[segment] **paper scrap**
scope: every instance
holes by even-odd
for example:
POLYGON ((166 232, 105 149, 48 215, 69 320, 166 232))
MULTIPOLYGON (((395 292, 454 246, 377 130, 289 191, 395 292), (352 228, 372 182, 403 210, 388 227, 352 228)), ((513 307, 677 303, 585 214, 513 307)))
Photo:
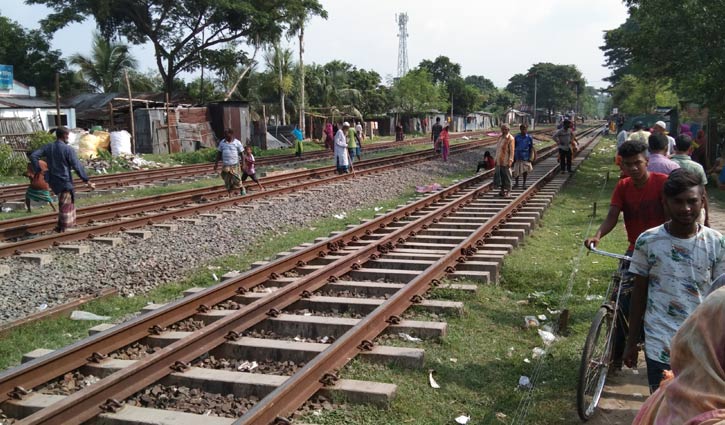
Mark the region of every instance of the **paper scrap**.
POLYGON ((255 361, 250 362, 248 361, 244 361, 238 366, 237 370, 240 371, 245 371, 250 372, 258 367, 258 363, 255 361))
POLYGON ((339 214, 334 214, 333 217, 337 219, 343 219, 347 217, 347 216, 346 212, 343 212, 339 214))
POLYGON ((439 389, 440 387, 433 377, 433 375, 435 372, 434 370, 430 370, 429 373, 429 383, 431 387, 435 389, 439 389))
POLYGON ((588 295, 584 298, 588 301, 599 300, 601 300, 605 298, 601 295, 588 295))
POLYGON ((449 360, 453 363, 457 363, 457 358, 450 358, 449 360))
POLYGON ((541 314, 537 316, 538 320, 541 321, 545 321, 547 320, 547 316, 543 314, 541 314))
POLYGON ((523 362, 524 361, 526 363, 530 363, 530 360, 528 358, 524 358, 523 362))
POLYGON ((535 347, 532 351, 532 357, 535 359, 544 355, 545 355, 545 350, 541 349, 543 348, 535 347))
POLYGON ((470 416, 462 415, 456 418, 455 419, 456 423, 463 425, 467 425, 471 418, 470 416))
POLYGON ((504 421, 507 417, 507 415, 501 412, 497 412, 495 415, 496 418, 500 421, 504 421))
POLYGON ((401 332, 398 335, 405 340, 411 342, 420 342, 423 340, 422 339, 415 337, 412 336, 406 333, 401 332))
POLYGON ((530 378, 526 376, 520 376, 519 383, 519 387, 523 388, 528 389, 532 387, 532 385, 530 381, 530 378))
POLYGON ((70 316, 71 320, 82 320, 99 321, 103 321, 110 320, 110 316, 102 316, 98 315, 88 312, 76 310, 72 312, 70 316))
POLYGON ((215 273, 212 273, 212 277, 214 281, 218 281, 219 279, 215 273))
POLYGON ((545 330, 539 329, 538 332, 544 343, 544 345, 548 346, 552 344, 555 340, 556 339, 554 335, 550 332, 545 330))
POLYGON ((325 336, 319 341, 324 344, 325 344, 329 342, 330 342, 330 338, 329 336, 325 336))

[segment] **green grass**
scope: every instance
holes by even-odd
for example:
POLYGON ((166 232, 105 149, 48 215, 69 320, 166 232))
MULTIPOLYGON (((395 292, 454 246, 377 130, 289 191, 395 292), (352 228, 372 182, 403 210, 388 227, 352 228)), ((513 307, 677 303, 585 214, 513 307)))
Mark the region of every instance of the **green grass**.
MULTIPOLYGON (((425 341, 416 346, 426 350, 426 364, 422 370, 414 370, 368 364, 355 359, 340 373, 343 378, 390 382, 398 385, 398 392, 389 410, 379 410, 372 406, 347 404, 343 408, 302 419, 317 424, 448 424, 461 414, 470 415, 475 424, 511 423, 524 393, 516 389, 520 375, 532 376, 535 362, 532 358, 532 348, 544 346, 535 329, 523 329, 523 317, 527 315, 549 314, 546 309, 560 308, 572 268, 588 229, 592 203, 596 201, 599 206, 592 233, 603 219, 610 194, 616 181, 611 180, 602 193, 600 189, 608 170, 615 176, 612 160, 613 151, 611 140, 600 145, 554 202, 533 234, 526 239, 525 244, 505 259, 499 286, 481 285, 477 294, 469 295, 450 291, 440 294, 434 292, 433 297, 465 301, 465 311, 461 317, 447 317, 448 335, 440 341, 425 341), (441 389, 434 390, 427 384, 428 369, 434 369, 441 389), (549 293, 539 298, 528 296, 536 291, 549 293), (497 412, 508 416, 501 421, 495 417, 497 412)), ((616 260, 585 255, 581 260, 574 282, 572 296, 565 305, 570 311, 570 335, 561 338, 549 349, 542 372, 533 391, 534 402, 523 424, 579 424, 574 408, 576 382, 582 345, 592 317, 598 306, 598 301, 586 301, 586 294, 603 294, 611 272, 616 266, 616 260)), ((603 240, 601 248, 616 252, 626 250, 626 235, 620 226, 603 240)))
MULTIPOLYGON (((276 253, 286 251, 304 242, 310 242, 318 237, 327 236, 330 232, 342 230, 349 224, 357 224, 362 219, 372 218, 376 212, 373 206, 348 212, 345 219, 325 218, 304 227, 294 226, 261 237, 249 245, 246 252, 217 259, 197 268, 184 280, 159 287, 146 294, 140 294, 132 298, 114 297, 85 304, 82 310, 109 316, 116 320, 138 311, 149 302, 166 302, 179 297, 184 290, 193 287, 206 287, 214 283, 212 273, 218 276, 232 270, 246 270, 254 262, 273 257, 276 253)), ((94 322, 73 321, 67 318, 45 320, 27 325, 0 336, 0 370, 18 364, 22 355, 37 348, 57 349, 87 336, 88 327, 94 326, 94 322)), ((413 195, 411 191, 398 198, 376 203, 376 207, 382 207, 384 211, 406 201, 413 195)))

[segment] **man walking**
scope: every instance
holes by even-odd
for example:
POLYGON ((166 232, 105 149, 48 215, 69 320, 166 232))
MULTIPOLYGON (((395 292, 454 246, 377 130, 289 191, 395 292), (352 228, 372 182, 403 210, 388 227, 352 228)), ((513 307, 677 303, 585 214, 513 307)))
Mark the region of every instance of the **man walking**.
POLYGON ((675 162, 666 157, 668 143, 667 136, 662 133, 653 133, 648 137, 649 155, 648 170, 651 172, 656 172, 668 175, 674 170, 681 167, 675 162))
POLYGON ((571 121, 567 120, 564 120, 562 128, 553 135, 553 140, 557 143, 559 152, 560 164, 561 173, 567 172, 572 173, 571 162, 572 164, 572 145, 576 143, 576 139, 574 132, 571 128, 572 126, 571 121))
POLYGON ((440 123, 440 117, 436 117, 436 122, 432 127, 431 135, 431 139, 433 143, 434 151, 435 149, 436 153, 440 153, 441 151, 440 147, 438 143, 439 136, 443 129, 442 125, 440 123))
POLYGON ((512 184, 512 176, 511 169, 514 159, 515 143, 515 139, 510 133, 510 129, 509 124, 505 123, 501 125, 501 134, 497 140, 494 177, 494 187, 500 187, 499 196, 506 198, 510 197, 510 192, 512 184))
POLYGON ((217 172, 219 160, 222 160, 222 167, 221 176, 223 181, 230 197, 233 190, 238 190, 241 195, 245 195, 246 191, 243 185, 240 175, 240 156, 243 152, 243 146, 241 142, 235 138, 233 129, 230 128, 225 131, 225 138, 220 141, 213 171, 217 172))
POLYGON ((58 223, 56 227, 56 232, 64 232, 69 228, 75 227, 76 221, 76 213, 72 172, 73 170, 92 191, 96 187, 89 179, 73 148, 68 146, 69 138, 69 131, 66 127, 62 126, 56 129, 56 141, 42 147, 31 154, 30 160, 35 173, 41 173, 40 158, 45 156, 48 167, 48 182, 54 193, 58 195, 59 208, 58 223))
POLYGON ((514 187, 518 187, 519 183, 519 177, 523 176, 523 184, 522 188, 526 188, 526 181, 529 172, 533 170, 532 162, 534 158, 534 149, 532 136, 527 133, 528 126, 525 124, 520 124, 520 133, 515 136, 515 145, 514 166, 513 175, 515 179, 514 187))
MULTIPOLYGON (((623 213, 624 223, 629 244, 625 255, 631 256, 638 236, 646 230, 659 225, 666 221, 662 198, 662 190, 667 176, 660 173, 649 172, 647 168, 646 145, 640 142, 627 141, 620 148, 618 152, 622 159, 622 170, 629 176, 619 180, 613 192, 608 213, 606 217, 593 237, 584 240, 585 247, 597 246, 602 238, 608 234, 616 227, 620 213, 623 213)), ((628 315, 633 282, 633 275, 629 273, 629 262, 622 261, 619 270, 624 273, 620 287, 620 307, 624 315, 622 319, 628 315)), ((621 369, 627 329, 623 322, 619 320, 615 324, 615 338, 613 352, 612 370, 621 369)), ((616 297, 616 293, 611 296, 616 297)))
POLYGON ((666 125, 665 121, 657 121, 652 128, 652 134, 660 134, 665 135, 668 141, 667 148, 667 156, 674 154, 675 148, 675 139, 667 134, 666 125))
MULTIPOLYGON (((630 367, 636 366, 638 337, 643 327, 645 336, 645 352, 648 380, 651 393, 658 389, 665 370, 670 370, 670 342, 679 328, 705 297, 713 280, 725 272, 725 239, 718 231, 697 224, 704 199, 704 188, 701 183, 700 176, 679 169, 672 172, 664 185, 664 206, 670 220, 641 234, 637 239, 629 271, 635 275, 629 318, 630 330, 624 355, 625 364, 630 367)), ((712 327, 723 324, 712 323, 712 327)))
POLYGON ((341 129, 338 130, 334 138, 334 155, 336 163, 336 169, 338 174, 342 174, 347 173, 350 163, 350 157, 348 151, 348 143, 345 135, 350 127, 349 122, 344 122, 341 129))

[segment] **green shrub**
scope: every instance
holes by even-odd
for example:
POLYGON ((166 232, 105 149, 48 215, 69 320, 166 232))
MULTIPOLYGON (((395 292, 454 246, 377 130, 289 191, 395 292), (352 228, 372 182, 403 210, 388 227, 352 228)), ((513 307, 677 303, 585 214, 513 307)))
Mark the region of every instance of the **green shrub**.
POLYGON ((54 135, 44 131, 37 131, 29 136, 27 150, 34 151, 49 143, 55 142, 55 137, 54 135))
POLYGON ((23 175, 27 167, 27 162, 22 155, 17 153, 13 154, 12 148, 6 144, 0 144, 0 175, 7 176, 19 176, 23 175))
POLYGON ((204 148, 194 152, 182 152, 171 154, 171 158, 176 161, 183 164, 192 164, 212 162, 216 159, 217 150, 212 148, 204 148))

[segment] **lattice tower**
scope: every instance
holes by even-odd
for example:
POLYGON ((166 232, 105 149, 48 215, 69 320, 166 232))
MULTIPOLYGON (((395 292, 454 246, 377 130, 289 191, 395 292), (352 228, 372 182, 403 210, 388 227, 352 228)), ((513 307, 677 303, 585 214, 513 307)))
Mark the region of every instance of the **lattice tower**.
POLYGON ((403 77, 409 71, 408 64, 407 41, 408 34, 407 29, 408 17, 407 13, 396 14, 396 21, 399 28, 398 39, 399 37, 398 63, 397 74, 398 78, 403 77))

